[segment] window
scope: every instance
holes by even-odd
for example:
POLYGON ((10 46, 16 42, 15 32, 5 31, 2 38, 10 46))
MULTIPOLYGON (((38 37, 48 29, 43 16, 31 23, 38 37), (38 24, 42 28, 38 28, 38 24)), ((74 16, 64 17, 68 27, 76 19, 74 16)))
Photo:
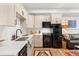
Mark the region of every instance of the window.
POLYGON ((71 28, 76 28, 76 20, 68 20, 68 27, 71 28))

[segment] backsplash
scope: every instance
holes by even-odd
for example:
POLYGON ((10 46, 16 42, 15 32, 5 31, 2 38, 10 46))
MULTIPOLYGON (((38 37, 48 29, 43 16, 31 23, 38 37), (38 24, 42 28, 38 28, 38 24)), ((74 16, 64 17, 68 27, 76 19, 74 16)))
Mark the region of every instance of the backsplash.
MULTIPOLYGON (((14 35, 16 31, 17 27, 0 27, 0 40, 3 39, 10 41, 12 37, 12 35, 14 35)), ((41 28, 34 28, 36 29, 32 28, 27 28, 26 30, 28 31, 25 33, 31 34, 33 32, 39 33, 40 30, 41 32, 41 28)), ((79 29, 66 29, 69 34, 79 34, 79 29)))
POLYGON ((39 33, 39 30, 41 33, 41 28, 27 28, 26 30, 28 34, 35 33, 39 33))
POLYGON ((13 34, 15 34, 16 28, 14 27, 0 27, 0 32, 1 36, 0 34, 1 37, 0 38, 6 40, 10 41, 12 37, 13 34), (2 30, 4 31, 1 31, 2 30))
POLYGON ((13 27, 10 27, 6 26, 8 27, 2 26, 4 27, 0 26, 0 40, 2 40, 2 39, 10 41, 12 39, 12 35, 13 35, 16 33, 16 29, 21 27, 17 26, 13 27))
MULTIPOLYGON (((69 34, 79 34, 79 28, 69 28, 65 29, 68 33, 69 34)), ((42 32, 42 28, 34 28, 36 29, 32 28, 28 28, 26 29, 28 34, 31 34, 31 32, 38 33, 39 31, 42 32)))

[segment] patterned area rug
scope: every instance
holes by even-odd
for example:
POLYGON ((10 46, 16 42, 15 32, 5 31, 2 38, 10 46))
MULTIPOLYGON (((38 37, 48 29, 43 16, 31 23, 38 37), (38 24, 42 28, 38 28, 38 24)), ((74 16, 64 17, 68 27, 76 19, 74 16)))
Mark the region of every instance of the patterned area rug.
POLYGON ((51 52, 49 51, 51 50, 35 50, 34 52, 34 56, 52 56, 51 52))
POLYGON ((79 56, 79 52, 65 52, 65 55, 68 56, 79 56))
POLYGON ((74 50, 63 49, 59 49, 49 48, 34 48, 33 51, 33 56, 79 56, 79 50, 74 51, 74 50))

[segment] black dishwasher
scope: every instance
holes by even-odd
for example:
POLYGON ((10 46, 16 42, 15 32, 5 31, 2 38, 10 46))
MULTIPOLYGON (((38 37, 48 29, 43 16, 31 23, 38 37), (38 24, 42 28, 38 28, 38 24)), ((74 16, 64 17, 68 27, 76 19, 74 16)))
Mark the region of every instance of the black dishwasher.
POLYGON ((27 56, 27 44, 25 44, 25 45, 18 54, 18 56, 27 56))

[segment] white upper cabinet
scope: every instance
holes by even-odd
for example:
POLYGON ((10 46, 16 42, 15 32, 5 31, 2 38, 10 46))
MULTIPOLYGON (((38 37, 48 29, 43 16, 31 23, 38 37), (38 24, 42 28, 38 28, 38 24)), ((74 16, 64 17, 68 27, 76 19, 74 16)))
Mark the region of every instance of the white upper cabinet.
POLYGON ((16 12, 18 12, 21 16, 22 14, 22 8, 21 4, 15 4, 16 12))
POLYGON ((15 8, 14 4, 10 4, 6 3, 8 4, 0 4, 0 25, 9 26, 14 26, 15 22, 15 8))
POLYGON ((0 5, 0 25, 7 26, 15 26, 16 24, 17 13, 19 13, 17 14, 21 16, 21 18, 26 19, 27 17, 27 12, 21 4, 8 3, 3 3, 1 4, 0 5))
POLYGON ((51 21, 50 15, 42 15, 42 22, 45 21, 51 21))
POLYGON ((28 29, 29 28, 33 28, 34 26, 34 15, 28 15, 28 19, 26 20, 27 24, 28 29))
POLYGON ((35 28, 42 28, 42 22, 46 21, 50 21, 50 16, 48 15, 35 15, 35 28))
POLYGON ((27 12, 23 5, 21 4, 15 4, 16 12, 22 16, 22 17, 26 18, 27 16, 27 12))
POLYGON ((41 28, 42 26, 42 16, 40 15, 35 15, 35 23, 34 21, 35 28, 41 28))
POLYGON ((52 14, 51 17, 51 23, 54 24, 61 23, 62 17, 62 15, 60 14, 52 14))

